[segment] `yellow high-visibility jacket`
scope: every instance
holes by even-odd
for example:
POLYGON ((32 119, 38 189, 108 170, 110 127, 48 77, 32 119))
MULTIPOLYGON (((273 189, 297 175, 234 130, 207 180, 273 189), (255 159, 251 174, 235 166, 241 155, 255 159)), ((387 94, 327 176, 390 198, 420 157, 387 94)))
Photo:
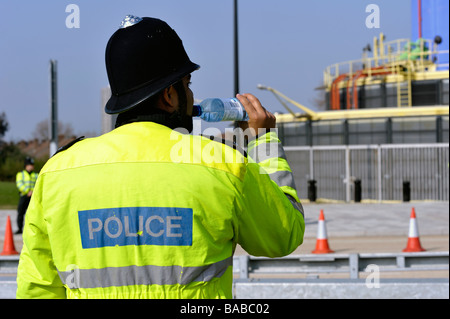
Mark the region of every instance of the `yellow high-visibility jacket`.
POLYGON ((33 190, 38 176, 38 174, 34 172, 29 173, 28 171, 24 169, 16 174, 16 186, 20 194, 20 196, 26 196, 28 192, 33 190))
POLYGON ((247 151, 254 154, 253 160, 227 145, 202 137, 179 133, 164 126, 151 122, 138 122, 122 126, 102 136, 83 140, 52 157, 41 170, 26 217, 23 237, 24 243, 20 258, 17 281, 17 298, 232 298, 232 257, 237 243, 251 255, 275 257, 289 254, 302 243, 305 228, 302 208, 297 196, 291 172, 285 159, 283 150, 275 133, 269 133, 251 142, 247 151), (269 145, 273 146, 270 152, 262 152, 269 145))

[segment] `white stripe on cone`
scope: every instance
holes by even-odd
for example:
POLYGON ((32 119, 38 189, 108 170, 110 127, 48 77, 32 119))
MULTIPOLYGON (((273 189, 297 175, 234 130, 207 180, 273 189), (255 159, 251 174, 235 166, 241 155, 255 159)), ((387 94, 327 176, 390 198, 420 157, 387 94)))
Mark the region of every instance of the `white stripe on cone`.
POLYGON ((324 220, 319 220, 318 222, 318 226, 317 239, 327 239, 327 232, 325 222, 324 220))
POLYGON ((416 219, 415 210, 413 206, 411 213, 409 228, 409 232, 407 246, 403 251, 404 252, 416 252, 425 251, 425 250, 421 245, 419 237, 418 227, 416 219))
POLYGON ((419 236, 418 227, 417 223, 416 218, 412 218, 410 219, 409 232, 409 237, 414 238, 418 238, 419 236))

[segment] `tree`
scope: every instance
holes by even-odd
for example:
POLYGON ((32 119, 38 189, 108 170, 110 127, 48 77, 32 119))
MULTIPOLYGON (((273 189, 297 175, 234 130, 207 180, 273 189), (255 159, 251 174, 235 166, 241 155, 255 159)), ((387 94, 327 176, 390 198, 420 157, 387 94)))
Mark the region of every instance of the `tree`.
POLYGON ((327 111, 326 94, 325 88, 321 82, 318 87, 315 88, 316 94, 315 92, 315 96, 311 99, 310 100, 311 105, 312 105, 319 111, 327 111))
MULTIPOLYGON (((41 121, 36 124, 36 127, 33 133, 33 137, 41 141, 49 140, 50 139, 49 134, 49 123, 48 119, 41 121)), ((67 123, 58 122, 58 135, 66 137, 70 137, 74 135, 73 126, 69 123, 65 124, 67 123)))
POLYGON ((17 172, 23 169, 23 161, 25 156, 16 144, 12 142, 6 143, 0 146, 0 181, 13 181, 17 172))
POLYGON ((0 115, 0 138, 2 138, 5 134, 9 127, 9 125, 6 118, 6 115, 3 111, 0 115))

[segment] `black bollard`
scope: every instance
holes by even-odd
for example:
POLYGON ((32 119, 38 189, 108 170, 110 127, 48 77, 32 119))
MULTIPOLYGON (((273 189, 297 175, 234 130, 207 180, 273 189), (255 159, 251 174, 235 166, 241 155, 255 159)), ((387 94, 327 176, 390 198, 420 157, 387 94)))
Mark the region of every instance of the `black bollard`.
POLYGON ((355 203, 357 203, 361 202, 362 195, 361 197, 362 192, 361 181, 362 180, 358 179, 354 181, 354 199, 355 203))
POLYGON ((316 183, 318 183, 314 180, 309 180, 308 183, 308 198, 310 202, 315 202, 317 197, 317 190, 316 183))
POLYGON ((409 181, 403 181, 403 202, 409 202, 411 198, 411 194, 410 183, 409 181))

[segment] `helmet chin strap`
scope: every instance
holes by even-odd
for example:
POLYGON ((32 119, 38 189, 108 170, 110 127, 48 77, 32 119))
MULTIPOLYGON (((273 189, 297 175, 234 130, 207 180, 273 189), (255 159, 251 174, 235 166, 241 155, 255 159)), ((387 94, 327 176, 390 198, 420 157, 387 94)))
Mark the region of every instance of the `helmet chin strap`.
POLYGON ((148 121, 164 125, 172 129, 177 129, 179 128, 186 129, 190 134, 193 129, 193 116, 187 114, 187 99, 186 92, 182 80, 181 80, 172 85, 174 86, 179 98, 179 109, 170 113, 161 109, 143 108, 136 108, 126 112, 120 113, 116 121, 116 128, 122 125, 134 122, 139 122, 148 121))
POLYGON ((172 129, 182 128, 186 129, 190 134, 193 129, 193 120, 192 116, 185 114, 184 115, 177 110, 171 113, 166 112, 161 110, 159 113, 147 114, 142 114, 127 118, 120 118, 120 114, 116 122, 115 128, 123 125, 135 122, 152 122, 166 126, 172 129))
POLYGON ((163 113, 147 115, 142 115, 138 116, 136 121, 149 121, 164 125, 172 129, 185 128, 190 134, 193 129, 193 120, 192 116, 185 114, 184 115, 177 110, 171 113, 163 111, 163 113))

